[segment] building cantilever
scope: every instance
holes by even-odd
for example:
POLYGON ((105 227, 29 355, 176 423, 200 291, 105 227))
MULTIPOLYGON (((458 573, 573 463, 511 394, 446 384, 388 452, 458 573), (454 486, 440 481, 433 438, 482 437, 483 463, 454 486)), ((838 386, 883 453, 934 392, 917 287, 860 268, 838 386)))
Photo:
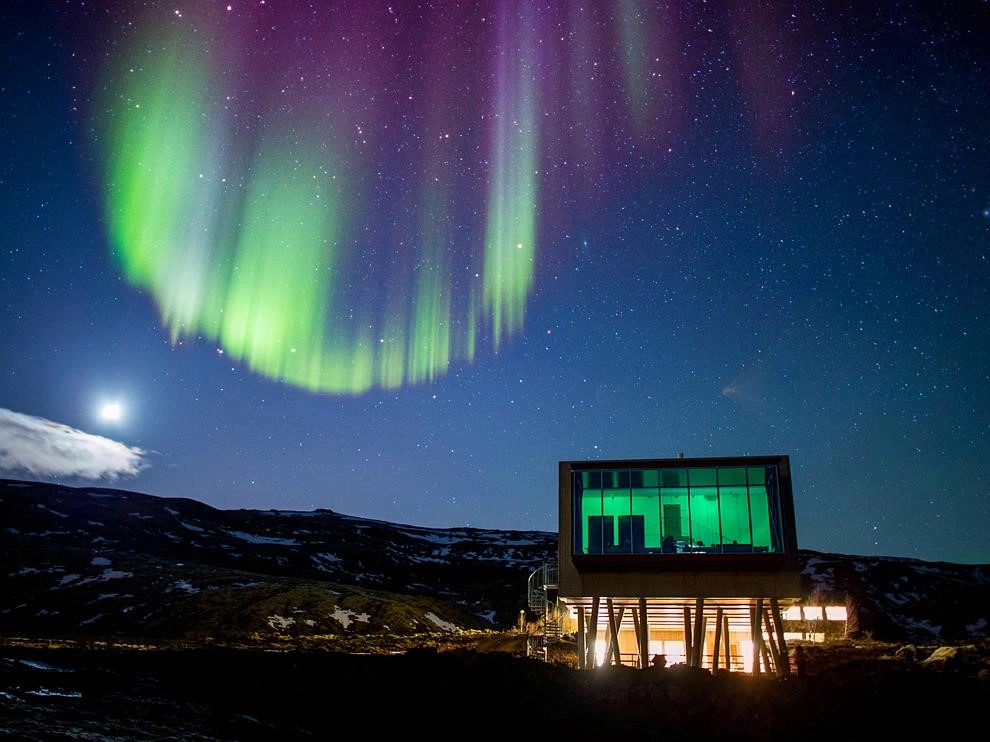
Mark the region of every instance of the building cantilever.
POLYGON ((559 536, 557 602, 577 624, 579 663, 583 669, 604 664, 630 664, 646 669, 652 656, 664 655, 671 664, 789 674, 781 608, 801 600, 790 464, 787 455, 710 458, 559 462, 559 536))

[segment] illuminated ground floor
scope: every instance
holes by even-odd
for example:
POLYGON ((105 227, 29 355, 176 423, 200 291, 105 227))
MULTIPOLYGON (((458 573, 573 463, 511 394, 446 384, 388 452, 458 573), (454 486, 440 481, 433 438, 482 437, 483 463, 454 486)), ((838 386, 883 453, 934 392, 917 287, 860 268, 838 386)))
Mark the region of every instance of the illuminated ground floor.
POLYGON ((758 674, 789 675, 793 669, 788 644, 797 641, 821 641, 844 630, 845 606, 802 606, 798 601, 754 598, 740 599, 598 598, 560 599, 546 610, 544 639, 572 633, 576 639, 579 667, 585 669, 609 665, 620 665, 637 668, 682 664, 716 671, 725 670, 758 674))

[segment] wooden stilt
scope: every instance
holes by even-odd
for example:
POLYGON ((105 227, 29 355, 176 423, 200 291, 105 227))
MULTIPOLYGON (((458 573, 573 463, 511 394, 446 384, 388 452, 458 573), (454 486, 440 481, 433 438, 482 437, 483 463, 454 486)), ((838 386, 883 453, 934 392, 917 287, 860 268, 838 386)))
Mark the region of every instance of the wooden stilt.
POLYGON ((691 667, 701 667, 702 663, 702 656, 704 648, 704 618, 703 613, 704 603, 704 599, 697 599, 695 603, 694 629, 692 649, 692 657, 690 663, 691 667))
POLYGON ((763 660, 764 664, 765 672, 768 674, 773 670, 772 663, 769 651, 766 643, 761 643, 761 656, 763 660))
POLYGON ((777 640, 780 657, 780 663, 778 667, 778 675, 785 677, 790 677, 791 671, 789 653, 787 649, 783 621, 778 598, 770 598, 770 605, 777 631, 777 640))
POLYGON ((641 655, 641 630, 638 607, 630 607, 631 618, 634 630, 634 634, 636 641, 636 656, 635 665, 640 668, 643 667, 640 655, 641 655))
POLYGON ((765 626, 767 636, 766 640, 773 667, 779 677, 780 674, 780 654, 778 649, 773 627, 771 623, 769 608, 764 605, 763 614, 763 622, 765 626))
POLYGON ((616 615, 612 598, 608 598, 607 602, 609 625, 609 635, 604 665, 622 665, 622 661, 619 646, 619 630, 624 612, 625 606, 619 606, 618 615, 616 615))
POLYGON ((643 669, 649 667, 649 625, 647 609, 647 602, 645 597, 639 597, 639 612, 637 624, 640 628, 639 635, 639 666, 643 669))
POLYGON ((762 633, 760 619, 762 611, 762 598, 757 598, 751 609, 750 616, 751 641, 753 646, 752 673, 755 677, 761 675, 762 633))
POLYGON ((589 640, 587 650, 587 658, 586 667, 591 668, 596 667, 596 653, 597 631, 598 617, 600 605, 600 596, 593 596, 592 601, 591 614, 589 618, 589 640))
POLYGON ((731 670, 731 645, 729 629, 729 622, 728 615, 723 615, 723 634, 725 638, 725 670, 731 670))
POLYGON ((720 605, 716 611, 715 632, 714 636, 712 668, 713 674, 718 672, 722 637, 723 609, 720 605))
POLYGON ((684 606, 684 616, 685 662, 689 665, 693 654, 693 648, 691 622, 691 611, 689 606, 684 606))
POLYGON ((585 609, 579 606, 577 613, 578 626, 577 629, 577 649, 578 665, 579 669, 586 669, 587 656, 586 655, 586 633, 587 629, 585 609))

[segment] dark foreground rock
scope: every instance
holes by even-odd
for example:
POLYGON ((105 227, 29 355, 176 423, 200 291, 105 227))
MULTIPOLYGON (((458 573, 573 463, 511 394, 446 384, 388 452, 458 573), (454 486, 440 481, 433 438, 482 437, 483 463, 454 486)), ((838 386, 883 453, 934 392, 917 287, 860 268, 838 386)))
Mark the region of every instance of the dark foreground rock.
POLYGON ((0 648, 0 737, 5 739, 190 740, 390 738, 394 735, 440 740, 516 739, 527 738, 587 739, 594 738, 719 740, 915 739, 926 730, 937 731, 940 738, 984 728, 990 693, 985 652, 964 650, 951 664, 905 660, 890 649, 871 657, 851 646, 835 648, 831 657, 809 653, 803 678, 782 679, 703 671, 676 665, 663 669, 602 668, 583 672, 561 663, 547 663, 502 651, 413 649, 400 654, 349 654, 341 652, 215 648, 138 650, 8 646, 0 648))

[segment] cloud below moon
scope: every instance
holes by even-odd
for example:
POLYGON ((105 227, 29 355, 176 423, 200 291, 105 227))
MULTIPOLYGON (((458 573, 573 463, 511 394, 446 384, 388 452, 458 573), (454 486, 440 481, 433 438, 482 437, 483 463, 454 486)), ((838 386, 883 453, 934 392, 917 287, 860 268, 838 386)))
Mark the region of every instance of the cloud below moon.
POLYGON ((110 479, 135 475, 148 467, 146 451, 100 436, 91 434, 42 418, 0 408, 0 473, 23 473, 35 476, 52 477, 74 477, 91 480, 110 479))

